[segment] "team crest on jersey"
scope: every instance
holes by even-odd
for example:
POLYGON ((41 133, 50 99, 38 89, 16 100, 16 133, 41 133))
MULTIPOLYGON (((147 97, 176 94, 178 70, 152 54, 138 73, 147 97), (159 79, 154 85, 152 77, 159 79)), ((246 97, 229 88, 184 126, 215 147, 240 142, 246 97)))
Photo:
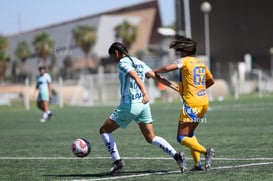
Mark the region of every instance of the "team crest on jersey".
POLYGON ((144 69, 143 65, 139 64, 140 65, 136 65, 136 71, 138 74, 142 74, 144 70, 144 69))

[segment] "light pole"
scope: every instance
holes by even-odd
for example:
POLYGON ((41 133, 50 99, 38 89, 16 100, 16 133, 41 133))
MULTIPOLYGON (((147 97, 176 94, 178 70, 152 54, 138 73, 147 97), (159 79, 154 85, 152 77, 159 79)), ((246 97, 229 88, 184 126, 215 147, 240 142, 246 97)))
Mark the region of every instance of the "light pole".
POLYGON ((203 2, 200 6, 201 11, 204 13, 204 21, 205 37, 205 52, 207 59, 207 65, 209 69, 211 68, 210 63, 210 44, 209 27, 209 14, 212 9, 211 4, 209 2, 205 1, 206 2, 203 2))
POLYGON ((187 38, 192 38, 191 31, 191 27, 190 12, 190 4, 189 0, 183 0, 184 8, 184 12, 185 28, 185 34, 187 38))
POLYGON ((271 63, 270 65, 271 67, 271 76, 273 79, 273 48, 272 46, 269 50, 270 54, 270 57, 271 61, 270 59, 271 63))
POLYGON ((175 4, 176 16, 176 34, 179 35, 184 35, 184 31, 182 29, 182 18, 181 20, 182 16, 182 0, 175 0, 175 4))
MULTIPOLYGON (((206 1, 205 0, 202 4, 201 2, 200 8, 201 10, 204 14, 204 23, 205 39, 205 52, 207 59, 207 66, 209 70, 211 69, 210 60, 210 47, 209 24, 209 14, 212 8, 211 7, 210 3, 206 1)), ((209 100, 213 100, 211 89, 208 89, 208 94, 209 100)))

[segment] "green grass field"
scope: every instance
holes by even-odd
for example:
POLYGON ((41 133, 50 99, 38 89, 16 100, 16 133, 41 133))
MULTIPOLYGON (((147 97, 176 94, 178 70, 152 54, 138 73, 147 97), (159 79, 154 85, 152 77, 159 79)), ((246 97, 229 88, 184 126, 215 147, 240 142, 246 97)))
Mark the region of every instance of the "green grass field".
MULTIPOLYGON (((51 106, 54 113, 53 119, 46 123, 39 123, 41 113, 33 104, 31 110, 26 112, 21 105, 9 107, 0 107, 0 180, 85 180, 106 180, 110 179, 123 180, 208 180, 273 180, 273 118, 273 96, 267 96, 260 98, 256 96, 248 97, 246 96, 237 101, 230 99, 221 102, 215 101, 211 103, 206 122, 202 122, 195 132, 199 142, 208 147, 214 147, 216 152, 212 170, 208 172, 189 173, 181 174, 174 160, 170 159, 166 154, 157 148, 146 143, 137 126, 134 122, 126 129, 119 129, 114 134, 121 155, 126 163, 126 167, 122 172, 111 175, 106 173, 111 164, 111 160, 104 146, 99 134, 99 128, 109 114, 113 111, 114 107, 66 107, 62 109, 51 106), (92 148, 91 154, 87 157, 82 159, 76 158, 72 153, 71 148, 72 140, 83 136, 91 142, 92 148)), ((180 108, 180 102, 172 103, 158 103, 151 105, 154 121, 154 127, 156 134, 165 138, 179 151, 184 151, 187 158, 188 169, 193 165, 190 153, 186 147, 179 145, 176 141, 176 134, 177 120, 180 108)))

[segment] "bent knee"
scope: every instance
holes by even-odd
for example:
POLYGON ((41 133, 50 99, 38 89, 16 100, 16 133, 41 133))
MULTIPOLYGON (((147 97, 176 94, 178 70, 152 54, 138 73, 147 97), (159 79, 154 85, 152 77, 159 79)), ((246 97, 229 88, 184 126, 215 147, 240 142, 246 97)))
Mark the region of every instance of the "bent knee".
POLYGON ((177 138, 177 142, 180 143, 181 143, 184 137, 186 137, 186 135, 178 135, 177 138))
POLYGON ((103 126, 101 128, 100 126, 99 132, 100 134, 105 133, 106 133, 106 131, 103 126))
POLYGON ((105 133, 111 133, 118 128, 119 128, 119 125, 112 120, 108 118, 105 122, 100 128, 99 130, 100 134, 105 133))

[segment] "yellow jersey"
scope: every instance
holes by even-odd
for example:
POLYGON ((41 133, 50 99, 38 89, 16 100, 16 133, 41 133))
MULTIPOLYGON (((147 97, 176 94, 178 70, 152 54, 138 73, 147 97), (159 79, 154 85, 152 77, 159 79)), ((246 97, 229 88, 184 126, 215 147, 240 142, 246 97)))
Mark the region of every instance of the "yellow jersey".
POLYGON ((179 92, 182 97, 184 102, 189 106, 200 106, 208 104, 208 97, 206 89, 206 80, 213 79, 211 72, 210 72, 202 59, 196 57, 192 57, 188 56, 189 57, 184 57, 177 60, 176 63, 178 64, 179 72, 179 80, 178 84, 179 88, 179 92))

